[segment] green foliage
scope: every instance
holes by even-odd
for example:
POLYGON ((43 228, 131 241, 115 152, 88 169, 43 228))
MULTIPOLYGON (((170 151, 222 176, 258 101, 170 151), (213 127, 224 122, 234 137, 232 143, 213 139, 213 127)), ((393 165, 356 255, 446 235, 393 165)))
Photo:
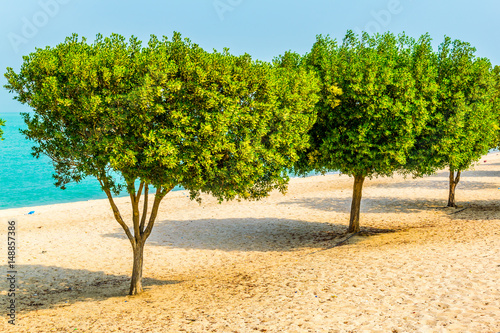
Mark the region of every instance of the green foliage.
POLYGON ((303 64, 317 73, 322 83, 320 100, 317 105, 318 119, 311 132, 311 146, 302 156, 295 168, 300 172, 337 170, 345 174, 366 177, 377 175, 389 176, 405 165, 408 153, 427 119, 427 96, 433 88, 429 87, 426 76, 431 69, 427 67, 427 56, 430 52, 430 38, 426 35, 416 41, 404 35, 396 36, 389 33, 371 36, 365 33, 359 38, 349 30, 340 46, 328 37, 318 36, 310 53, 306 55, 303 64))
POLYGON ((128 42, 118 34, 104 39, 101 35, 90 45, 75 35, 53 48, 39 49, 25 57, 19 74, 9 67, 5 75, 8 81, 6 88, 16 93, 19 101, 33 108, 34 114, 23 114, 28 129, 23 132, 27 138, 34 141, 33 153, 37 157, 44 154, 52 159, 55 170, 56 185, 62 188, 69 182, 78 181, 89 175, 97 177, 110 202, 115 218, 124 230, 132 245, 134 256, 130 295, 142 292, 141 282, 144 244, 152 230, 161 200, 174 186, 179 185, 190 191, 191 199, 198 199, 201 192, 210 193, 222 201, 236 198, 257 199, 265 196, 273 189, 285 192, 288 179, 285 170, 290 169, 298 158, 298 151, 308 146, 307 133, 315 121, 314 106, 318 99, 319 84, 315 76, 302 69, 290 70, 285 66, 252 60, 249 55, 235 56, 227 52, 207 52, 176 33, 172 40, 151 37, 147 47, 142 47, 141 42, 132 37, 128 42), (131 197, 133 234, 114 203, 111 192, 117 194, 125 187, 131 197), (148 208, 149 185, 157 188, 152 207, 148 208), (138 203, 144 190, 142 216, 138 203), (117 173, 126 180, 122 185, 116 178, 117 173))
POLYGON ((2 135, 3 137, 3 129, 2 131, 1 126, 5 126, 5 120, 1 119, 0 120, 0 140, 3 140, 2 135))
POLYGON ((446 37, 433 60, 437 69, 434 79, 438 88, 429 107, 430 118, 412 150, 410 159, 406 168, 416 176, 433 173, 440 168, 449 167, 451 171, 461 171, 468 168, 498 142, 498 114, 496 110, 495 101, 499 99, 495 94, 495 74, 489 61, 483 58, 478 58, 474 55, 475 49, 470 44, 457 40, 453 41, 446 37))
POLYGON ((297 152, 308 145, 306 133, 315 121, 314 106, 317 100, 318 83, 314 75, 302 70, 290 71, 276 65, 252 60, 249 55, 233 56, 227 51, 209 53, 176 33, 172 40, 151 38, 146 48, 134 37, 128 42, 118 34, 104 39, 101 35, 90 45, 75 35, 53 48, 38 49, 25 58, 19 74, 9 67, 6 74, 9 83, 6 88, 17 93, 17 100, 33 107, 35 114, 24 114, 28 129, 23 133, 37 144, 33 149, 35 156, 46 155, 52 158, 58 187, 91 175, 101 180, 104 187, 118 193, 122 187, 113 176, 117 173, 124 177, 129 192, 134 191, 134 181, 138 179, 157 188, 171 188, 178 184, 189 190, 193 199, 201 192, 211 193, 219 199, 260 198, 273 189, 285 191, 288 178, 282 169, 291 167, 298 157, 297 152))
MULTIPOLYGON (((493 111, 496 112, 497 122, 496 120, 496 125, 500 127, 500 66, 496 65, 493 69, 492 72, 494 88, 493 86, 493 111)), ((496 139, 494 137, 492 148, 496 148, 500 147, 500 128, 497 127, 496 139)))

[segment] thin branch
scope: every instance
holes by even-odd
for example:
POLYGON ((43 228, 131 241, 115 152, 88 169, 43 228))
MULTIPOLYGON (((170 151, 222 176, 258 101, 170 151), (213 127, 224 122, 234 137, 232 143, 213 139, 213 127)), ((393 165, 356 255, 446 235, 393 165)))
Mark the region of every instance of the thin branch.
MULTIPOLYGON (((328 250, 341 245, 345 243, 351 238, 355 236, 361 232, 359 231, 348 236, 348 237, 341 241, 333 245, 320 250, 308 253, 305 255, 309 255, 324 251, 328 250)), ((347 233, 346 235, 348 235, 347 233)))
POLYGON ((144 184, 144 181, 141 181, 140 184, 139 188, 137 192, 136 199, 137 204, 139 203, 143 188, 144 184))
POLYGON ((136 197, 135 186, 134 182, 129 183, 127 180, 127 189, 129 193, 131 199, 131 203, 133 212, 133 218, 132 216, 133 221, 134 235, 136 239, 136 241, 139 240, 141 235, 139 227, 139 214, 138 203, 136 197))
POLYGON ((174 185, 168 188, 164 188, 162 187, 158 188, 158 190, 155 196, 155 198, 148 223, 148 224, 143 234, 143 240, 145 241, 148 237, 152 230, 155 221, 157 216, 159 206, 161 201, 165 196, 168 193, 176 186, 174 185))
POLYGON ((131 233, 129 228, 123 220, 120 214, 119 210, 114 201, 110 191, 108 188, 105 188, 102 180, 98 178, 98 180, 107 196, 113 211, 114 215, 115 218, 120 225, 121 225, 125 232, 128 238, 132 245, 133 249, 135 249, 136 245, 136 241, 131 233))
MULTIPOLYGON (((447 215, 451 215, 456 214, 465 210, 470 207, 466 207, 464 208, 463 208, 457 211, 455 211, 447 215)), ((446 208, 448 208, 447 206, 446 208)))
POLYGON ((143 209, 142 216, 139 229, 140 229, 141 233, 143 233, 148 210, 148 194, 149 186, 146 182, 144 192, 144 204, 143 209))
POLYGON ((136 200, 135 188, 135 185, 132 181, 132 183, 127 180, 126 179, 127 187, 127 192, 128 192, 131 199, 134 204, 136 200), (130 190, 131 189, 133 190, 130 190))

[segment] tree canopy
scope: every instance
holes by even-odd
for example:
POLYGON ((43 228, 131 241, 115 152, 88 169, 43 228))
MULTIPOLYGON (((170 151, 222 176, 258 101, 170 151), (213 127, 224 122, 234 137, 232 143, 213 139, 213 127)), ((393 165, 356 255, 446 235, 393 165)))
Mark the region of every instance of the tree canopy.
POLYGON ((468 43, 446 37, 433 59, 437 71, 434 76, 437 88, 433 102, 429 108, 429 119, 417 140, 411 152, 406 168, 416 176, 434 173, 436 170, 448 167, 450 171, 450 188, 448 206, 455 206, 455 188, 460 179, 460 173, 468 168, 496 145, 498 136, 498 113, 495 106, 495 79, 489 60, 475 57, 475 49, 468 43))
POLYGON ((424 35, 417 41, 404 35, 396 36, 390 33, 372 35, 364 34, 359 38, 352 31, 348 31, 341 45, 328 37, 318 36, 311 52, 307 54, 302 62, 304 67, 313 69, 317 73, 322 83, 320 99, 317 105, 318 118, 310 133, 312 146, 302 154, 296 168, 301 174, 312 170, 323 172, 336 170, 355 178, 349 232, 359 232, 359 212, 362 186, 365 177, 382 176, 389 176, 404 166, 409 153, 428 116, 426 95, 434 89, 426 77, 431 70, 428 59, 432 51, 429 35, 424 35))
POLYGON ((47 47, 25 56, 19 73, 8 67, 6 88, 17 94, 16 99, 34 109, 34 114, 23 114, 28 128, 23 133, 36 144, 33 148, 34 156, 47 155, 52 159, 55 171, 56 185, 63 188, 68 183, 91 175, 97 178, 108 197, 116 219, 127 234, 135 253, 130 294, 142 292, 142 256, 144 244, 152 230, 162 198, 178 184, 190 192, 192 199, 198 199, 201 192, 212 194, 220 200, 237 198, 256 199, 266 196, 273 189, 286 190, 288 177, 284 170, 291 168, 298 157, 298 151, 308 146, 307 133, 315 121, 314 107, 319 86, 314 75, 304 70, 290 71, 272 64, 252 60, 249 55, 235 56, 227 51, 210 53, 175 33, 172 40, 151 37, 146 48, 133 36, 128 42, 121 36, 115 34, 105 39, 100 34, 92 45, 74 35, 55 47, 47 47), (133 216, 132 227, 123 219, 112 197, 124 189, 130 194, 133 216), (150 186, 156 190, 153 205, 149 208, 148 195, 150 186), (138 204, 144 194, 142 212, 138 204))

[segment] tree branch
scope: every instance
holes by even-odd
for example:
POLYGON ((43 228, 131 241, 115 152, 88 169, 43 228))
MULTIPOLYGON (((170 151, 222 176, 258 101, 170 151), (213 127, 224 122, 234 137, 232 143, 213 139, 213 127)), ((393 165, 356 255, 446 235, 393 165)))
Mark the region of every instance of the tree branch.
POLYGON ((146 182, 144 192, 144 204, 143 209, 142 216, 139 228, 142 234, 144 231, 144 227, 147 215, 148 207, 148 192, 149 186, 146 182))
POLYGON ((104 187, 103 181, 102 180, 98 178, 99 183, 100 183, 103 190, 106 193, 114 214, 114 216, 118 223, 121 225, 125 232, 128 238, 131 243, 134 250, 136 246, 136 242, 132 234, 131 233, 129 228, 123 220, 120 214, 119 210, 114 201, 110 191, 109 188, 104 187))
POLYGON ((137 204, 139 203, 142 192, 143 187, 144 185, 144 181, 141 181, 140 184, 139 188, 137 192, 136 199, 137 204))
POLYGON ((159 206, 161 201, 167 193, 168 193, 176 186, 174 185, 167 188, 160 187, 157 192, 155 196, 155 198, 148 223, 148 224, 143 234, 143 241, 145 241, 148 237, 152 230, 154 223, 156 219, 159 206))
POLYGON ((127 181, 127 189, 129 193, 131 199, 131 203, 133 212, 133 218, 132 216, 133 221, 134 235, 136 239, 136 241, 140 240, 141 235, 139 227, 139 213, 138 202, 137 197, 135 193, 135 186, 134 182, 131 182, 131 183, 127 181))

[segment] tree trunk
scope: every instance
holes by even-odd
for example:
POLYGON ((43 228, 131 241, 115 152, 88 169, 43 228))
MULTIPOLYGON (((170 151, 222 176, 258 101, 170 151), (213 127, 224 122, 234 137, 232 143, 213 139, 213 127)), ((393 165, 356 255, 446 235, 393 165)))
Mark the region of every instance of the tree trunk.
POLYGON ((139 241, 133 249, 133 267, 131 283, 129 294, 134 295, 141 293, 143 291, 142 284, 143 257, 144 243, 139 241))
POLYGON ((447 207, 457 207, 455 201, 455 190, 460 178, 461 171, 459 169, 455 177, 455 172, 451 169, 450 168, 449 181, 449 195, 447 207))
MULTIPOLYGON (((148 209, 148 183, 142 181, 136 194, 135 189, 134 181, 127 182, 129 194, 130 195, 133 214, 132 218, 133 222, 133 228, 134 234, 131 233, 130 229, 123 219, 113 199, 109 186, 103 178, 105 177, 98 178, 102 188, 106 194, 111 205, 115 218, 124 230, 132 246, 133 252, 133 266, 131 283, 129 293, 131 295, 139 294, 143 291, 142 284, 143 257, 144 245, 152 230, 158 213, 159 206, 164 196, 172 190, 175 184, 168 187, 158 186, 148 222, 146 224, 148 209), (139 204, 141 193, 144 188, 145 193, 143 214, 140 218, 139 204)), ((106 174, 102 170, 102 175, 106 174)))
POLYGON ((359 218, 360 216, 360 207, 362 195, 362 188, 365 177, 363 176, 355 175, 353 190, 353 194, 351 207, 350 220, 349 224, 348 233, 360 232, 359 218))

